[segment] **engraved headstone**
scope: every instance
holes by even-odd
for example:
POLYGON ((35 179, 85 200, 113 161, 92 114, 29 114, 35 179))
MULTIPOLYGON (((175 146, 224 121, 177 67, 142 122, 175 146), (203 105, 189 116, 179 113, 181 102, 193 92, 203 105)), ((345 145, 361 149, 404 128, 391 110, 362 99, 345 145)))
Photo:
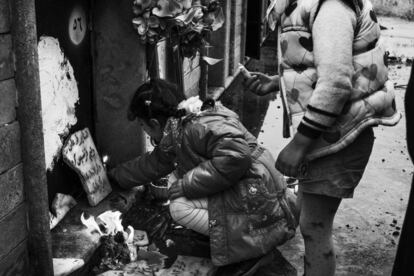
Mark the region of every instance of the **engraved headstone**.
POLYGON ((77 172, 80 177, 90 205, 95 206, 111 193, 112 190, 104 167, 97 151, 91 135, 89 129, 87 128, 76 132, 68 138, 62 150, 62 154, 65 162, 77 172))

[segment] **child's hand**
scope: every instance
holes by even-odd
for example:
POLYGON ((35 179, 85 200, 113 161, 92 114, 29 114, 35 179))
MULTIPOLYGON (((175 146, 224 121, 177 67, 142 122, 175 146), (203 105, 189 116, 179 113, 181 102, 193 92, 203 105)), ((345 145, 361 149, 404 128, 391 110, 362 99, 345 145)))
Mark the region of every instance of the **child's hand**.
POLYGON ((305 160, 305 157, 309 148, 313 141, 313 140, 299 133, 297 133, 290 143, 281 151, 277 159, 275 166, 282 174, 292 177, 296 177, 300 176, 302 168, 301 168, 305 160))
POLYGON ((172 200, 173 200, 180 197, 185 197, 184 192, 182 184, 182 181, 175 181, 175 182, 171 184, 171 186, 168 191, 169 195, 169 199, 172 200))
POLYGON ((112 171, 108 171, 107 174, 107 176, 112 188, 114 188, 116 190, 120 190, 122 189, 120 185, 116 179, 111 172, 112 171))
POLYGON ((267 75, 257 72, 252 72, 251 71, 250 76, 245 75, 244 84, 244 86, 252 92, 257 95, 262 96, 266 95, 270 93, 275 92, 278 90, 278 76, 275 76, 271 77, 267 75))

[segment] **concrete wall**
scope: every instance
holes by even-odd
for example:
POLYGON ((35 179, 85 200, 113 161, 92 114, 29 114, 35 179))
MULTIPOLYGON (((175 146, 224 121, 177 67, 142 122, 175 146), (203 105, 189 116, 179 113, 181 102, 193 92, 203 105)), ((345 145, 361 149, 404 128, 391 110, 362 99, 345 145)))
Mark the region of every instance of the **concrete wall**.
MULTIPOLYGON (((259 97, 244 88, 243 83, 243 77, 239 75, 234 80, 221 97, 223 104, 237 113, 245 127, 254 135, 258 136, 263 123, 264 116, 269 105, 269 99, 275 95, 271 95, 264 97, 259 97)), ((277 74, 277 36, 276 32, 272 32, 260 49, 260 59, 255 59, 251 58, 245 65, 249 71, 258 72, 263 72, 269 75, 273 75, 277 74)))
POLYGON ((10 9, 8 0, 0 0, 0 192, 0 275, 28 275, 27 270, 28 265, 27 258, 27 242, 26 207, 24 202, 23 179, 23 175, 21 159, 20 138, 20 128, 19 123, 16 117, 17 99, 17 91, 14 77, 15 73, 13 57, 13 50, 11 30, 10 9))
POLYGON ((214 32, 210 36, 210 46, 208 50, 208 56, 223 60, 215 65, 209 66, 208 77, 209 96, 216 94, 215 90, 222 92, 223 88, 228 88, 234 80, 238 72, 238 67, 239 63, 244 63, 245 53, 246 30, 247 0, 236 1, 236 0, 227 1, 221 0, 221 6, 222 6, 225 18, 225 22, 222 28, 214 32))
POLYGON ((112 164, 114 164, 128 160, 142 153, 144 146, 144 140, 143 135, 136 122, 127 122, 127 111, 130 100, 138 86, 144 82, 146 71, 146 64, 145 47, 140 43, 135 31, 132 26, 132 2, 128 0, 115 1, 111 0, 100 0, 95 2, 94 13, 94 45, 95 49, 94 56, 95 80, 94 85, 96 109, 96 135, 100 152, 109 153, 112 164))
POLYGON ((414 0, 370 0, 373 2, 376 12, 381 15, 392 16, 396 16, 411 20, 414 20, 414 0))

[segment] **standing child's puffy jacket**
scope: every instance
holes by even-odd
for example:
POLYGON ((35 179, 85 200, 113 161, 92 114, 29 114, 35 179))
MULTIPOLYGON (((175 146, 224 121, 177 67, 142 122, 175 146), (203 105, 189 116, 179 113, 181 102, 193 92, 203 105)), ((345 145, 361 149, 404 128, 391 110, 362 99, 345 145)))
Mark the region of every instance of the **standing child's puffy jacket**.
MULTIPOLYGON (((393 84, 388 80, 387 57, 380 36, 380 27, 370 0, 354 0, 344 1, 355 7, 356 19, 352 49, 352 60, 353 66, 350 80, 332 84, 328 87, 325 86, 330 76, 324 76, 325 82, 321 80, 315 65, 313 28, 322 0, 276 0, 269 8, 269 19, 272 28, 279 22, 279 38, 278 55, 280 82, 280 87, 286 113, 285 127, 294 134, 298 131, 304 133, 305 128, 322 133, 315 141, 312 148, 308 154, 307 159, 314 159, 340 151, 352 143, 365 128, 377 125, 393 126, 398 123, 401 117, 401 113, 397 111, 393 84)), ((346 68, 338 69, 336 66, 334 70, 342 70, 336 74, 347 75, 346 68)), ((327 45, 333 41, 326 40, 327 45)))
POLYGON ((111 171, 112 177, 122 186, 126 188, 144 184, 166 175, 174 170, 182 182, 185 195, 188 199, 208 198, 208 203, 211 255, 214 264, 220 266, 238 262, 265 254, 278 245, 282 244, 294 236, 297 223, 294 216, 294 196, 288 193, 283 176, 274 167, 274 159, 268 151, 258 145, 254 136, 249 133, 241 123, 235 113, 217 103, 215 107, 197 114, 189 115, 181 119, 170 119, 167 123, 162 141, 152 152, 120 165, 111 171))

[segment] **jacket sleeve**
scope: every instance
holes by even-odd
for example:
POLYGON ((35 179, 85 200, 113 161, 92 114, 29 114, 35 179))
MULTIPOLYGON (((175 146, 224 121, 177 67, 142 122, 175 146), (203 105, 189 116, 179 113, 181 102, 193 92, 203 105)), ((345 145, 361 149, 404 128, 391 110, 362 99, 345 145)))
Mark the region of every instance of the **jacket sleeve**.
POLYGON ((310 138, 316 138, 334 124, 341 113, 344 105, 351 95, 352 85, 352 76, 354 69, 352 62, 352 56, 354 33, 356 26, 356 15, 353 10, 340 0, 328 0, 323 3, 313 25, 312 32, 314 47, 314 54, 316 69, 317 67, 318 81, 316 87, 309 101, 306 113, 297 131, 310 138))
POLYGON ((185 140, 189 142, 187 144, 195 150, 197 154, 206 157, 206 160, 193 169, 187 172, 182 179, 184 193, 187 198, 199 198, 211 195, 227 189, 238 182, 245 174, 251 165, 251 152, 248 143, 245 141, 244 136, 236 122, 229 122, 228 120, 224 123, 216 123, 213 129, 206 125, 196 124, 190 127, 185 133, 185 140))
POLYGON ((119 184, 123 188, 127 189, 148 183, 166 175, 172 172, 175 168, 173 162, 174 158, 173 154, 165 152, 156 147, 153 151, 144 154, 134 159, 121 164, 109 171, 109 176, 119 184))

